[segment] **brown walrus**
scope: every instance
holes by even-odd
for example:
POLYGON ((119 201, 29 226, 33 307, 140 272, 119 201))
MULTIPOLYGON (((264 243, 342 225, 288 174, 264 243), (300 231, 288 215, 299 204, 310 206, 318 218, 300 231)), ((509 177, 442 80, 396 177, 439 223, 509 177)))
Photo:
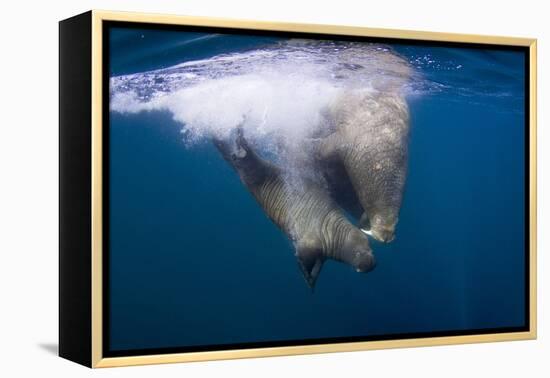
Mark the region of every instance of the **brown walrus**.
POLYGON ((280 167, 260 157, 250 146, 239 128, 234 143, 214 138, 214 143, 223 156, 237 172, 242 182, 255 198, 270 219, 285 233, 295 246, 295 254, 308 285, 313 289, 325 260, 330 259, 349 264, 359 272, 368 272, 374 268, 375 260, 367 238, 361 231, 348 221, 324 187, 311 179, 305 177, 300 185, 292 185, 285 181, 284 174, 280 167))

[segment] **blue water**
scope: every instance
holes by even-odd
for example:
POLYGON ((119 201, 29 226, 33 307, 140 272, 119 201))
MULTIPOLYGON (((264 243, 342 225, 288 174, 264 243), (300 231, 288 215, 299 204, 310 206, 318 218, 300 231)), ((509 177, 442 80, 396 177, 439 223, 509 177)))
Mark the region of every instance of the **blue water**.
MULTIPOLYGON (((524 57, 523 52, 403 45, 392 47, 415 66, 429 90, 409 98, 411 125, 409 173, 395 241, 389 244, 370 242, 378 261, 376 269, 368 274, 357 274, 348 266, 328 260, 313 292, 306 285, 295 260, 291 243, 264 213, 214 146, 204 141, 189 147, 182 141, 181 127, 168 112, 110 113, 110 145, 109 338, 112 351, 304 339, 517 327, 525 325, 524 142, 524 57)), ((114 28, 111 32, 110 68, 112 76, 147 71, 225 53, 239 52, 276 42, 276 38, 222 35, 114 28)))

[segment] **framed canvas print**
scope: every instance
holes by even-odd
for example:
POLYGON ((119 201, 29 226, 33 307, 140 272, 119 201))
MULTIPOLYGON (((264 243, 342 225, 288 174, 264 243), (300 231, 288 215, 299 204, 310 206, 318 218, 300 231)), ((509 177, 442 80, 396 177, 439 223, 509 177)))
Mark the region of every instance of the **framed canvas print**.
POLYGON ((60 22, 60 356, 90 367, 114 366, 526 339, 536 338, 536 40, 528 39, 312 25, 93 11, 60 22))

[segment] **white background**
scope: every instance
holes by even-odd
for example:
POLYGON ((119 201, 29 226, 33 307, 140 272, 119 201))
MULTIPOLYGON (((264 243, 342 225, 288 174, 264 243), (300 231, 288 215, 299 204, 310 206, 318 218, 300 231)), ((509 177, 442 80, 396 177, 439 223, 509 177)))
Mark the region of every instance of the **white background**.
POLYGON ((66 3, 14 0, 3 2, 1 27, 0 86, 0 251, 0 375, 6 377, 47 375, 59 377, 100 376, 183 376, 187 377, 211 375, 236 376, 337 376, 466 377, 470 376, 529 377, 549 376, 550 348, 547 303, 544 299, 548 296, 548 258, 546 254, 550 241, 549 171, 546 167, 550 158, 547 106, 549 102, 548 69, 550 59, 548 47, 550 23, 543 1, 501 1, 463 0, 450 2, 417 0, 400 1, 386 0, 333 0, 329 1, 271 0, 246 1, 242 0, 71 1, 66 3), (464 33, 535 37, 539 39, 539 123, 539 239, 539 340, 533 341, 376 351, 125 368, 92 371, 56 357, 57 338, 58 158, 58 21, 92 8, 210 16, 308 23, 320 23, 464 33))

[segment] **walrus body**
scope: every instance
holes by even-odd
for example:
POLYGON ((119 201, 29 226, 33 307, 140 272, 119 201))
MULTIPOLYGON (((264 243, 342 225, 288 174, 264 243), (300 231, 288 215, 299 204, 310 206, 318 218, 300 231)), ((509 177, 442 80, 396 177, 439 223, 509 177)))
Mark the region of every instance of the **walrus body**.
POLYGON ((214 139, 215 144, 227 161, 234 167, 243 183, 252 194, 268 216, 289 238, 295 246, 295 254, 307 283, 313 288, 325 259, 331 259, 349 264, 360 272, 367 272, 374 268, 375 261, 366 236, 343 216, 341 211, 322 186, 307 178, 299 185, 289 185, 284 179, 283 171, 276 165, 260 157, 250 147, 240 131, 239 131, 234 144, 214 139))
POLYGON ((354 200, 359 202, 360 208, 364 211, 359 222, 359 227, 379 241, 388 242, 393 240, 401 205, 407 170, 409 120, 408 106, 401 95, 357 90, 346 94, 330 108, 329 114, 334 132, 321 141, 318 151, 318 158, 328 166, 328 181, 338 197, 343 198, 344 206, 353 214, 357 214, 358 206, 354 206, 354 200), (352 187, 341 185, 344 180, 340 166, 348 177, 352 187))

